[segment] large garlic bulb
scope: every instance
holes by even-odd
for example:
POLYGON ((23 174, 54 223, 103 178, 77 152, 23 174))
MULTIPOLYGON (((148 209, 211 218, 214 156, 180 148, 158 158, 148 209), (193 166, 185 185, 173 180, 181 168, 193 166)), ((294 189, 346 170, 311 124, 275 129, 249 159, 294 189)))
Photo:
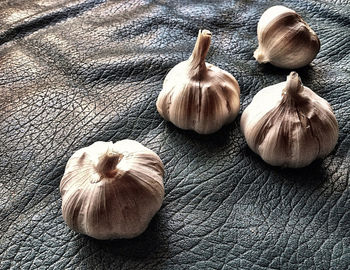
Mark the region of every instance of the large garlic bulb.
POLYGON ((308 65, 316 56, 320 49, 320 41, 316 34, 302 18, 299 14, 292 10, 283 6, 273 6, 265 11, 258 22, 257 36, 258 35, 259 46, 254 53, 254 56, 259 63, 265 63, 269 62, 273 65, 283 68, 292 69, 299 68, 308 65))
POLYGON ((205 62, 205 58, 209 49, 211 38, 211 33, 207 30, 200 31, 192 54, 189 59, 178 64, 168 73, 164 81, 163 88, 159 95, 156 103, 158 111, 162 117, 171 122, 179 128, 193 130, 201 134, 207 134, 215 132, 221 128, 222 126, 231 122, 235 119, 239 111, 239 101, 240 89, 237 81, 231 74, 215 66, 205 62))
POLYGON ((60 190, 62 198, 62 210, 63 218, 71 229, 98 239, 131 238, 141 234, 147 227, 154 214, 160 209, 164 195, 163 176, 164 172, 162 162, 157 154, 135 141, 129 140, 123 140, 115 143, 109 142, 96 142, 90 146, 81 149, 74 153, 67 163, 65 172, 60 185, 60 190))
POLYGON ((272 165, 288 167, 302 167, 307 165, 317 158, 322 158, 329 154, 335 146, 338 138, 338 126, 337 121, 331 107, 328 102, 316 94, 310 89, 303 86, 297 72, 291 72, 287 78, 287 82, 280 83, 264 88, 256 94, 251 103, 244 111, 241 118, 241 128, 245 137, 249 147, 255 152, 261 156, 263 160, 272 165))

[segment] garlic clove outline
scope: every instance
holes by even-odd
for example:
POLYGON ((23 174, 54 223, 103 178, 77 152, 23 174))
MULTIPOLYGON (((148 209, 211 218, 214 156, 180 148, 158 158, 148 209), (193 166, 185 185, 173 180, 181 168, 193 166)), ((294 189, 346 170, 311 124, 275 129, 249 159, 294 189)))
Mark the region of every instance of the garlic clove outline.
POLYGON ((320 49, 320 41, 317 35, 311 28, 302 18, 302 17, 293 10, 283 6, 278 5, 270 8, 265 11, 258 22, 257 32, 259 45, 254 54, 254 58, 260 63, 270 63, 275 66, 288 69, 294 69, 309 65, 316 56, 320 49))
POLYGON ((206 63, 205 60, 211 41, 212 33, 207 30, 199 30, 198 37, 193 51, 189 59, 178 64, 170 70, 164 81, 162 90, 159 94, 156 104, 158 112, 166 120, 171 122, 176 126, 182 129, 189 130, 193 130, 200 134, 209 134, 218 131, 222 126, 231 122, 235 119, 239 112, 240 100, 239 101, 240 89, 237 80, 229 73, 211 64, 206 63))
POLYGON ((252 101, 242 113, 241 122, 241 129, 244 135, 248 145, 254 152, 261 156, 264 161, 272 165, 295 168, 303 167, 308 165, 317 158, 323 158, 329 154, 334 148, 337 142, 339 129, 337 121, 330 104, 307 87, 302 85, 299 75, 295 72, 291 72, 286 82, 279 83, 265 88, 259 91, 254 97, 252 101))
POLYGON ((62 198, 62 214, 65 221, 70 228, 77 232, 85 234, 97 239, 133 238, 144 232, 153 216, 160 209, 164 196, 164 187, 163 183, 164 167, 162 162, 157 154, 134 140, 123 140, 113 144, 112 142, 96 142, 89 146, 81 149, 74 153, 67 163, 65 172, 60 184, 60 190, 62 198))

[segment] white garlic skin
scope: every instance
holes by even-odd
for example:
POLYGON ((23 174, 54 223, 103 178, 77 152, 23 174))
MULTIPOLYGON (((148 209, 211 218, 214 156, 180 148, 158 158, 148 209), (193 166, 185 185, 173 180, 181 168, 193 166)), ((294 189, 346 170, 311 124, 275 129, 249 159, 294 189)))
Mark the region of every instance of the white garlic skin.
POLYGON ((289 69, 294 69, 309 65, 316 56, 320 49, 320 40, 316 34, 302 18, 302 17, 293 10, 283 6, 273 6, 265 11, 258 22, 257 34, 258 36, 259 46, 254 53, 255 59, 260 63, 266 63, 268 62, 277 67, 289 69))
POLYGON ((235 119, 239 112, 240 100, 239 101, 240 89, 237 80, 229 73, 211 64, 205 63, 205 57, 209 48, 211 37, 211 33, 207 30, 200 30, 196 44, 192 54, 189 59, 178 64, 170 70, 165 79, 163 84, 163 88, 158 97, 156 105, 158 111, 163 118, 171 122, 176 126, 182 129, 189 130, 193 130, 200 134, 209 134, 218 131, 222 126, 231 122, 235 119))
POLYGON ((269 164, 276 166, 295 168, 303 167, 308 165, 317 158, 322 158, 328 155, 336 145, 338 137, 338 124, 331 107, 328 102, 319 96, 310 89, 302 85, 299 77, 296 72, 292 72, 288 78, 287 82, 280 83, 264 88, 255 95, 252 101, 244 111, 241 118, 241 128, 249 147, 256 153, 261 156, 263 160, 269 164))
POLYGON ((60 184, 60 190, 62 198, 62 212, 64 220, 70 228, 77 232, 85 234, 97 239, 133 238, 144 232, 153 216, 160 209, 164 196, 164 188, 163 181, 164 169, 163 164, 157 154, 134 140, 123 140, 115 143, 109 142, 97 142, 74 153, 67 163, 65 172, 60 184))

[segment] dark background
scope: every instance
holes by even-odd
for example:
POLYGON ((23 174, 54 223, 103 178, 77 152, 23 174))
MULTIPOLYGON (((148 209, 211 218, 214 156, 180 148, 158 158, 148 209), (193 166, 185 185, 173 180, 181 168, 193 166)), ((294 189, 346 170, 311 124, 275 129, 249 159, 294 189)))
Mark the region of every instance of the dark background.
POLYGON ((0 0, 0 246, 1 269, 307 269, 349 269, 350 253, 349 131, 350 39, 350 5, 349 1, 160 1, 43 1, 0 0), (282 4, 299 12, 320 37, 321 51, 311 65, 298 70, 304 84, 326 99, 332 106, 339 123, 339 140, 333 152, 323 160, 319 160, 304 169, 295 170, 272 167, 266 164, 248 148, 239 127, 240 114, 233 123, 206 137, 178 129, 162 120, 154 105, 166 74, 175 64, 188 58, 191 53, 199 28, 211 29, 214 38, 206 61, 228 71, 236 77, 241 87, 241 113, 259 89, 285 80, 290 71, 257 64, 252 55, 257 46, 256 26, 263 11, 276 4, 282 4), (165 165, 165 199, 162 207, 144 234, 132 240, 99 241, 73 232, 65 224, 61 215, 61 201, 58 187, 68 158, 77 150, 99 140, 116 141, 125 138, 134 139, 158 153, 165 165))

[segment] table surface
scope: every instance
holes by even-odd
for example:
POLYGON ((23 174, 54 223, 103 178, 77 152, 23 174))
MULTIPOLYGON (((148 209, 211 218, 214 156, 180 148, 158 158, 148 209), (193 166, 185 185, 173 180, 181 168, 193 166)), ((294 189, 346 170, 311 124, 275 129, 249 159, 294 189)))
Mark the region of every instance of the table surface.
POLYGON ((0 2, 0 253, 1 269, 281 269, 349 269, 350 255, 349 131, 350 91, 350 1, 344 1, 171 1, 83 1, 16 0, 0 2), (264 10, 276 4, 282 4, 297 11, 317 33, 321 41, 321 49, 315 60, 308 66, 297 70, 304 84, 324 98, 332 105, 339 124, 339 140, 334 150, 329 156, 302 169, 286 169, 269 166, 248 148, 239 126, 241 114, 260 89, 285 80, 290 71, 256 63, 253 53, 258 44, 256 34, 257 23, 264 10), (165 165, 165 197, 162 207, 143 234, 132 240, 99 241, 71 231, 62 220, 59 186, 68 158, 77 150, 98 141, 117 141, 125 138, 134 139, 159 154, 165 165), (173 66, 189 57, 199 29, 210 29, 213 35, 207 61, 233 74, 241 87, 241 109, 237 119, 214 134, 205 136, 178 129, 161 118, 156 109, 155 103, 165 75, 173 66))

